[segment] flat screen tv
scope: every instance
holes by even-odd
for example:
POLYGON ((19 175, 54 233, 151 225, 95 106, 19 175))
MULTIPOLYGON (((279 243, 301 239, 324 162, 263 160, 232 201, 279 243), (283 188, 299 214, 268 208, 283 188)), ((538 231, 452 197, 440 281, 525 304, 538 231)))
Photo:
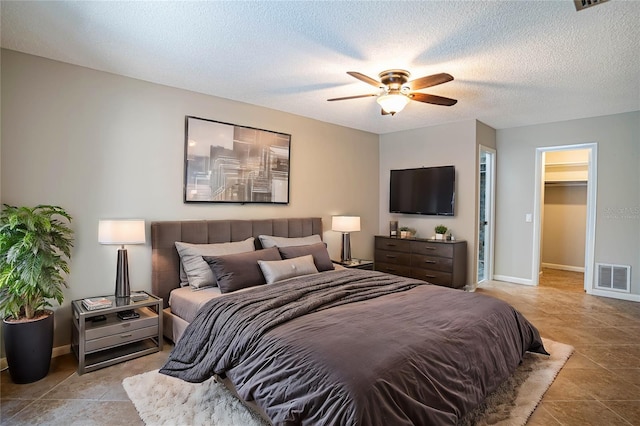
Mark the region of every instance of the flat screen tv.
POLYGON ((453 216, 455 200, 455 166, 441 166, 396 170, 390 170, 390 189, 389 208, 391 213, 398 213, 428 215, 436 215, 453 216))

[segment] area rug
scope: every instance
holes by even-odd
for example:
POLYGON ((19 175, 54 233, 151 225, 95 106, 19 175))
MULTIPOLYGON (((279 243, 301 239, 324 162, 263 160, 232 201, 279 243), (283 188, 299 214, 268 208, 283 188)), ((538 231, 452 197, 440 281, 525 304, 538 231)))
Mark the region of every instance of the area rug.
MULTIPOLYGON (((200 384, 194 384, 161 374, 156 370, 123 379, 123 386, 145 424, 149 426, 162 425, 253 426, 262 426, 267 424, 261 417, 245 407, 236 397, 221 384, 212 379, 200 384)), ((523 361, 514 374, 486 399, 486 401, 462 419, 460 425, 502 425, 507 426, 525 425, 528 419, 559 372, 573 352, 574 347, 543 338, 545 347, 551 353, 551 357, 527 353, 523 361)))

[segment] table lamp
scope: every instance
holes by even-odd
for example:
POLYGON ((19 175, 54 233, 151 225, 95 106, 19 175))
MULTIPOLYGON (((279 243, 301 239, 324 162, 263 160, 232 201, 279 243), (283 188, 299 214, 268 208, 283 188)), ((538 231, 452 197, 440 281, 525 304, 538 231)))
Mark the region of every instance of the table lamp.
POLYGON ((342 232, 341 262, 351 262, 350 232, 360 231, 360 216, 332 216, 332 231, 342 232))
POLYGON ((121 246, 118 250, 115 295, 118 298, 130 297, 130 289, 128 269, 128 262, 127 251, 124 245, 133 244, 145 244, 145 224, 144 220, 99 220, 98 240, 100 244, 120 245, 121 246))

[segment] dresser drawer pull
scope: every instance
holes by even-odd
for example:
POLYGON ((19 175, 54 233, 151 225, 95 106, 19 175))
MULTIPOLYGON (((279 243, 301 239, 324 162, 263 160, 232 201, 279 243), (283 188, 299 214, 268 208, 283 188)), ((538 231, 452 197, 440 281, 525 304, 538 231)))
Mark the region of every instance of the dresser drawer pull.
POLYGON ((432 275, 430 275, 426 274, 425 277, 428 278, 436 278, 436 276, 432 275))
POLYGON ((427 250, 436 250, 436 247, 428 246, 423 247, 427 250))
POLYGON ((120 337, 123 338, 127 338, 132 336, 132 334, 130 333, 126 334, 121 334, 120 337))
POLYGON ((394 259, 398 257, 395 255, 386 255, 387 258, 392 258, 394 259))
POLYGON ((394 247, 397 245, 395 244, 387 243, 386 246, 389 247, 394 247))
POLYGON ((431 264, 435 264, 438 262, 431 260, 425 260, 424 263, 431 264))
POLYGON ((393 272, 394 272, 397 270, 393 268, 386 268, 386 271, 393 272))

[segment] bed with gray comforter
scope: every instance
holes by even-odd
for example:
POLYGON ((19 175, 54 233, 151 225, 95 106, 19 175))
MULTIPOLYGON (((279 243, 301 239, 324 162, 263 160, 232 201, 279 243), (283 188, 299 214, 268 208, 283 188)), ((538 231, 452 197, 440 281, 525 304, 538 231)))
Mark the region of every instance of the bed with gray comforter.
POLYGON ((546 353, 537 329, 509 304, 487 296, 430 285, 424 282, 376 272, 349 269, 325 272, 291 279, 214 299, 202 308, 172 352, 161 372, 191 382, 202 382, 213 375, 228 376, 243 399, 255 402, 276 425, 370 425, 455 424, 516 370, 526 351, 546 353))

